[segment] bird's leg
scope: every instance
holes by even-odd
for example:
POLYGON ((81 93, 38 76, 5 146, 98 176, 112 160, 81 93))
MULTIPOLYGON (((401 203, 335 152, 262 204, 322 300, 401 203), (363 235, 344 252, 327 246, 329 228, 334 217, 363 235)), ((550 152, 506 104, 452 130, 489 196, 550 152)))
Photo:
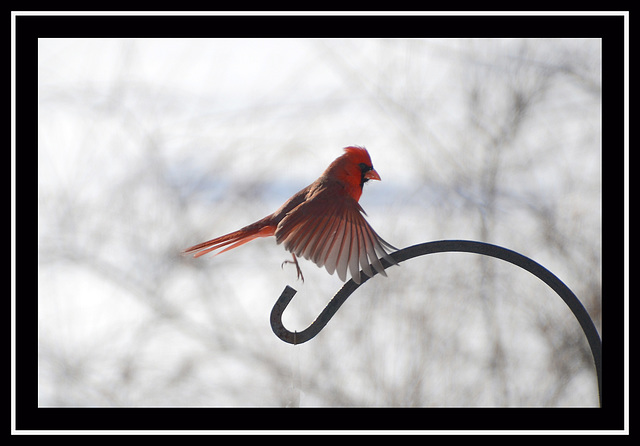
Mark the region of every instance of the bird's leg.
POLYGON ((284 261, 281 265, 282 268, 284 264, 288 264, 292 263, 295 264, 297 272, 297 278, 302 280, 302 282, 304 282, 304 278, 301 270, 298 263, 297 258, 293 252, 292 255, 293 261, 287 260, 284 261))

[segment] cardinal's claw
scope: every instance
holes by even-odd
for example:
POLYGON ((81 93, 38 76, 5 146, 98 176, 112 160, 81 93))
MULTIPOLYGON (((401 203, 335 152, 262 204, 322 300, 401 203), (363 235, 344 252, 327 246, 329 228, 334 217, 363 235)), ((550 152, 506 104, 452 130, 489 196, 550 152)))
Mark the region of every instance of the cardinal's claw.
POLYGON ((292 253, 293 260, 286 260, 282 262, 281 267, 282 269, 285 263, 286 264, 295 264, 297 273, 297 279, 301 279, 304 284, 304 279, 303 275, 296 258, 295 254, 292 253))

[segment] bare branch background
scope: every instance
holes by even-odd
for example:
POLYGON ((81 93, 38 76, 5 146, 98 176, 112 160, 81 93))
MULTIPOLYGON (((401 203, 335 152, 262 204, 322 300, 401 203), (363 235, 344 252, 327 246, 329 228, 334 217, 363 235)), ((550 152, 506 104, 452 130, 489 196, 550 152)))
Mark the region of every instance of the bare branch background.
POLYGON ((399 247, 440 239, 472 239, 498 244, 533 258, 560 277, 579 297, 600 329, 601 285, 601 47, 599 39, 490 40, 262 39, 39 39, 39 405, 50 406, 597 406, 596 375, 586 340, 568 308, 545 285, 518 268, 493 259, 463 254, 443 254, 416 259, 389 270, 389 278, 376 277, 353 295, 319 337, 302 346, 285 345, 270 332, 269 310, 287 283, 299 290, 283 321, 289 327, 306 327, 341 285, 339 279, 303 260, 306 283, 295 282, 295 270, 279 266, 289 255, 271 239, 259 240, 218 257, 182 258, 181 249, 248 224, 271 213, 293 193, 313 181, 347 144, 366 145, 383 182, 367 185, 361 203, 380 236, 399 247))

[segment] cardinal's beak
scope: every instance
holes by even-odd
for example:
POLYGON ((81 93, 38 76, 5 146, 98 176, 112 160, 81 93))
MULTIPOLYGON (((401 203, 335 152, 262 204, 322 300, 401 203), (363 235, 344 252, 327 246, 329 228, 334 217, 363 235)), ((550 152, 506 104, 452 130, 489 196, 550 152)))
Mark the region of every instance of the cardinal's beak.
POLYGON ((378 173, 373 168, 365 173, 364 177, 370 180, 376 180, 380 181, 381 179, 378 173))

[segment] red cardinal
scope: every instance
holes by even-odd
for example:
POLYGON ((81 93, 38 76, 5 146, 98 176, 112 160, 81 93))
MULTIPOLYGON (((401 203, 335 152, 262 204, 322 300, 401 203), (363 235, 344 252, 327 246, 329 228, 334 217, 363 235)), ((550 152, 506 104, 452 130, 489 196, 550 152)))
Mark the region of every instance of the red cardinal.
POLYGON ((188 248, 183 252, 198 257, 225 246, 218 254, 237 247, 259 237, 276 236, 276 242, 292 253, 298 276, 304 280, 295 256, 301 256, 314 262, 320 267, 324 266, 331 275, 336 270, 341 280, 345 281, 348 267, 355 283, 360 283, 360 267, 370 278, 373 274, 370 264, 382 275, 387 276, 378 256, 396 264, 384 248, 396 249, 377 234, 363 217, 364 211, 358 203, 365 183, 369 180, 381 180, 374 168, 366 148, 351 146, 344 149, 345 153, 332 162, 322 175, 314 182, 294 195, 272 214, 239 230, 188 248))

